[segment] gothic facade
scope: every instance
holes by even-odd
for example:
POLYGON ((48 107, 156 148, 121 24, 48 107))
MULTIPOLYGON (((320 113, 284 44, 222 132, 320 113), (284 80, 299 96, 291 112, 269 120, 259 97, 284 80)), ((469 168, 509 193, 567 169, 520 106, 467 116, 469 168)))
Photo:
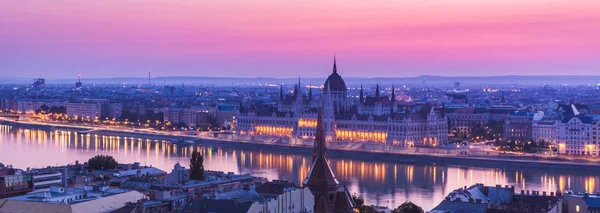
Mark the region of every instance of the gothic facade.
POLYGON ((324 83, 319 99, 314 99, 311 88, 307 95, 302 92, 299 81, 292 95, 284 95, 281 88, 277 108, 253 108, 241 112, 236 118, 236 129, 235 138, 243 140, 286 140, 292 143, 310 143, 314 139, 317 125, 317 109, 322 107, 325 139, 329 142, 360 142, 378 144, 384 147, 389 148, 396 146, 438 146, 447 142, 448 130, 448 124, 446 116, 429 105, 416 107, 398 106, 395 99, 395 92, 393 88, 391 97, 380 95, 378 84, 374 95, 364 97, 361 85, 360 100, 353 100, 348 94, 348 89, 343 79, 338 73, 336 63, 334 58, 333 72, 324 83))

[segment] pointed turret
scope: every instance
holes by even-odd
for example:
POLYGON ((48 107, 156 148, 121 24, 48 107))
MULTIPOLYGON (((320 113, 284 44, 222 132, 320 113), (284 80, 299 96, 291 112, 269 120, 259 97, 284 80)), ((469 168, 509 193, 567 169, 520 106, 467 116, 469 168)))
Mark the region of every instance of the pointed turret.
POLYGON ((393 84, 392 87, 391 99, 390 99, 392 103, 394 103, 396 99, 395 94, 395 89, 393 84))
POLYGON ((335 54, 334 52, 334 60, 333 69, 333 73, 337 73, 336 59, 335 54))
POLYGON ((300 77, 298 77, 298 87, 300 95, 302 91, 301 87, 302 88, 301 86, 300 77))
POLYGON ((360 104, 364 103, 363 87, 363 86, 361 83, 360 94, 360 99, 359 97, 360 104))
POLYGON ((282 101, 283 101, 284 98, 282 85, 280 85, 280 91, 279 100, 282 101))
POLYGON ((299 93, 298 92, 298 85, 295 85, 294 88, 293 95, 295 99, 297 97, 299 93))
POLYGON ((394 85, 392 85, 392 91, 390 101, 391 99, 390 110, 390 114, 394 112, 394 106, 396 101, 395 90, 394 85))
POLYGON ((323 156, 327 157, 326 142, 324 126, 323 119, 323 113, 321 108, 320 107, 318 111, 317 124, 315 136, 315 141, 313 145, 313 151, 312 162, 314 163, 317 157, 322 155, 323 156))

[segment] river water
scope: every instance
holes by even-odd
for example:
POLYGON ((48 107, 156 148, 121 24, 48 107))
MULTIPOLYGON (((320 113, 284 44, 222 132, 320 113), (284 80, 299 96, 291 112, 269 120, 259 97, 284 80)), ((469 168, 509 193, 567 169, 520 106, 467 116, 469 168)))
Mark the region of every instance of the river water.
MULTIPOLYGON (((112 155, 118 161, 124 163, 139 162, 144 165, 151 165, 166 171, 170 172, 174 164, 178 162, 185 166, 189 165, 189 157, 193 150, 199 150, 205 157, 205 169, 239 173, 247 173, 272 179, 288 180, 298 183, 302 182, 309 170, 310 155, 270 151, 263 151, 259 149, 247 150, 219 146, 197 145, 184 147, 170 144, 166 141, 151 140, 146 138, 137 138, 90 134, 85 135, 66 131, 53 131, 17 128, 9 125, 0 125, 0 162, 22 169, 59 165, 74 164, 76 160, 82 162, 98 154, 112 155)), ((383 206, 394 207, 408 200, 417 204, 428 210, 436 206, 452 190, 477 183, 488 185, 515 185, 516 191, 525 190, 548 191, 565 190, 597 192, 600 186, 595 184, 600 178, 587 172, 578 174, 571 171, 551 170, 542 170, 527 168, 507 168, 469 167, 457 165, 429 165, 394 163, 382 161, 367 161, 348 158, 338 158, 330 157, 330 164, 339 181, 347 186, 351 193, 356 193, 365 197, 366 203, 383 206)))

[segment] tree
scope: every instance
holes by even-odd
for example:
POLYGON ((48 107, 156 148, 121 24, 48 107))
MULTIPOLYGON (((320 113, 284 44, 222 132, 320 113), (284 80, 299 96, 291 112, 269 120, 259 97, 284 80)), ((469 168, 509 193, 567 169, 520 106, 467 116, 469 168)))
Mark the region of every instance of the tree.
POLYGON ((190 179, 195 180, 204 180, 204 176, 203 157, 200 153, 201 152, 194 151, 190 159, 190 179))
POLYGON ((5 167, 5 165, 4 164, 0 162, 0 168, 5 167))
POLYGON ((409 201, 406 201, 406 202, 402 204, 392 211, 392 213, 424 213, 424 210, 420 207, 413 203, 409 201))
POLYGON ((116 168, 118 164, 116 160, 111 156, 107 155, 98 155, 93 157, 88 160, 88 169, 95 170, 103 170, 112 169, 116 168))
POLYGON ((361 213, 378 213, 373 207, 364 205, 364 199, 363 197, 356 194, 353 194, 352 197, 353 200, 356 205, 356 207, 359 211, 361 213))

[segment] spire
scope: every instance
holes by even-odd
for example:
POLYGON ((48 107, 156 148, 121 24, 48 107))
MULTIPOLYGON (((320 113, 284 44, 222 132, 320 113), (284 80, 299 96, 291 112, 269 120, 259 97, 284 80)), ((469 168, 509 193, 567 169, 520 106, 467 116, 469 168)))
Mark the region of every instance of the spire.
POLYGON ((316 131, 315 135, 315 139, 313 147, 313 154, 312 158, 313 162, 314 163, 317 157, 324 156, 322 157, 327 157, 327 154, 326 143, 324 125, 323 121, 322 108, 319 108, 318 112, 317 123, 316 131))
POLYGON ((294 88, 293 94, 294 98, 296 98, 298 94, 298 85, 295 85, 294 88))
POLYGON ((395 94, 395 89, 393 84, 392 87, 392 91, 391 98, 391 102, 394 103, 396 99, 395 94))
POLYGON ((360 94, 360 100, 359 98, 360 104, 364 103, 363 89, 363 85, 361 83, 360 94))
POLYGON ((81 82, 81 74, 78 74, 78 82, 81 82))
POLYGON ((337 73, 336 60, 335 51, 334 54, 334 60, 333 69, 333 73, 337 73))
POLYGON ((375 96, 378 97, 380 96, 379 86, 377 83, 376 87, 375 96))
POLYGON ((299 94, 301 94, 302 90, 300 79, 300 77, 298 77, 298 84, 299 94))
POLYGON ((502 92, 501 103, 505 103, 504 91, 502 92))
POLYGON ((284 98, 282 85, 280 83, 280 92, 279 99, 281 102, 284 98))
POLYGON ((394 85, 392 85, 391 103, 390 106, 390 116, 394 111, 394 107, 396 99, 395 94, 395 92, 394 85))

